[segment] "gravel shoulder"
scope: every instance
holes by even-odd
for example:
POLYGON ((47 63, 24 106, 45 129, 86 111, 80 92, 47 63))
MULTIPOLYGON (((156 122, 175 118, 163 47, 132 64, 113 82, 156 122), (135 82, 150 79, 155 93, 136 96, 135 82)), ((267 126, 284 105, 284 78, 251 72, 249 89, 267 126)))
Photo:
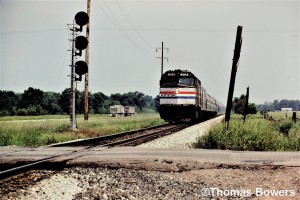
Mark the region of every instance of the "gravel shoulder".
POLYGON ((207 121, 194 125, 170 135, 160 138, 154 140, 137 146, 140 147, 147 147, 168 148, 190 148, 190 144, 194 142, 195 142, 198 137, 203 135, 207 130, 215 124, 220 122, 224 119, 224 115, 222 115, 207 121))
MULTIPOLYGON (((64 170, 33 184, 21 188, 17 188, 13 191, 2 196, 3 200, 20 199, 62 199, 66 200, 71 199, 213 199, 300 199, 300 194, 299 187, 300 183, 299 174, 299 168, 287 167, 271 168, 273 167, 266 167, 259 170, 247 169, 209 169, 195 170, 180 172, 165 172, 123 169, 91 168, 79 168, 77 167, 64 170), (271 195, 270 191, 282 191, 282 195, 271 195)), ((40 175, 40 172, 35 172, 29 176, 33 177, 40 175)))

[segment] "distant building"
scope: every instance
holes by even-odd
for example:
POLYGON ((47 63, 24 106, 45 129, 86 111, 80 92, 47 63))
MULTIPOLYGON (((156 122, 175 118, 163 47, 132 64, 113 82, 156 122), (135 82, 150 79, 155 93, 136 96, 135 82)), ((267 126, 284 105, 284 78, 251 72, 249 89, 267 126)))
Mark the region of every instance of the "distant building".
POLYGON ((290 112, 294 110, 291 108, 281 108, 281 111, 284 112, 290 112))

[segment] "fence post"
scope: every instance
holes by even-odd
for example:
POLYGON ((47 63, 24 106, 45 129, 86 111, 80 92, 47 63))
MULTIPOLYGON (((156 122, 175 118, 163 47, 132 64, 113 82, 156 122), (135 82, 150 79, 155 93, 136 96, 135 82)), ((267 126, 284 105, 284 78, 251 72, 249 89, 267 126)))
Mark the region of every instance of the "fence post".
POLYGON ((246 98, 245 104, 244 107, 244 114, 243 112, 244 118, 244 124, 246 120, 246 116, 248 113, 248 108, 249 94, 249 87, 247 87, 246 98))
POLYGON ((292 119, 295 124, 296 122, 296 118, 297 120, 296 116, 296 112, 293 112, 292 119))

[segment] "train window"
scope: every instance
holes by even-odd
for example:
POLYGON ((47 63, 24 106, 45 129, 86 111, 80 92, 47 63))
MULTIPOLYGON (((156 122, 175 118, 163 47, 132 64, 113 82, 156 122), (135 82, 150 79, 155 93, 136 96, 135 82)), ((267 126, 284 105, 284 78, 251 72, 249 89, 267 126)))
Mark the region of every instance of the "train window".
POLYGON ((194 78, 189 78, 191 77, 187 78, 189 77, 183 77, 179 78, 179 83, 178 81, 179 85, 183 85, 181 84, 186 85, 194 85, 194 78))
POLYGON ((172 87, 173 85, 173 87, 177 85, 178 80, 179 79, 173 76, 163 76, 160 82, 160 86, 168 87, 168 86, 172 87))

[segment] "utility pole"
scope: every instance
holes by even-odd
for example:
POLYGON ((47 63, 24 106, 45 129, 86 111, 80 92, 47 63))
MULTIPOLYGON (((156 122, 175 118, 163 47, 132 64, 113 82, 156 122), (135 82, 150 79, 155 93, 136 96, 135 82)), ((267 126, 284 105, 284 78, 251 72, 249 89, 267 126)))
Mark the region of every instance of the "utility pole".
MULTIPOLYGON (((88 120, 88 112, 89 112, 88 108, 88 104, 89 88, 89 67, 88 68, 88 70, 86 74, 85 75, 85 86, 84 109, 84 120, 88 120)), ((88 42, 89 42, 89 38, 90 32, 89 34, 90 28, 90 20, 89 20, 86 27, 86 37, 88 42)), ((87 64, 87 66, 89 66, 89 52, 89 46, 87 46, 86 51, 85 57, 85 61, 87 64)), ((91 0, 87 0, 87 14, 89 18, 90 19, 90 10, 90 6, 91 0)))
POLYGON ((168 61, 168 57, 164 57, 163 53, 165 49, 168 53, 169 49, 170 48, 164 48, 164 44, 162 41, 162 47, 161 48, 156 48, 156 52, 158 52, 159 49, 161 49, 161 55, 162 53, 161 57, 155 57, 161 59, 161 76, 163 73, 163 60, 166 59, 167 59, 167 63, 168 61))
POLYGON ((229 89, 228 94, 226 110, 225 117, 225 122, 227 122, 227 130, 229 127, 230 115, 232 107, 232 101, 234 90, 236 74, 239 61, 241 48, 242 42, 242 26, 238 26, 237 29, 235 46, 233 59, 232 66, 230 81, 229 89))

